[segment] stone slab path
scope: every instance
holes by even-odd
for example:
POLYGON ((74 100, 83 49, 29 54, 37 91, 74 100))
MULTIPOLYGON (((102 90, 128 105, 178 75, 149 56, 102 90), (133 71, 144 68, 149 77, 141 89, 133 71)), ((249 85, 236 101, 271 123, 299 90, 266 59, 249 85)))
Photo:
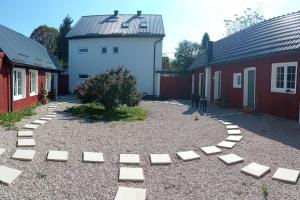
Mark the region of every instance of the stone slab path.
POLYGON ((224 155, 218 156, 219 159, 227 165, 233 165, 239 163, 244 162, 244 159, 243 158, 238 156, 234 154, 228 154, 224 155))
POLYGON ((68 152, 66 151, 54 151, 50 150, 48 153, 47 160, 50 161, 57 161, 64 162, 68 161, 68 152))
POLYGON ((256 178, 260 178, 262 177, 270 171, 270 167, 253 162, 251 163, 245 167, 240 170, 245 174, 250 175, 256 178))
POLYGON ((235 142, 226 141, 222 141, 216 146, 229 149, 233 148, 236 144, 235 142))
POLYGON ((117 193, 114 199, 115 200, 146 200, 146 189, 139 188, 135 188, 119 186, 118 189, 117 193))
POLYGON ((17 147, 31 147, 35 146, 35 142, 34 139, 18 139, 17 142, 17 147))
POLYGON ((42 125, 46 123, 48 121, 42 120, 35 120, 31 123, 35 124, 42 125))
POLYGON ((172 163, 171 159, 169 155, 170 154, 150 154, 150 161, 152 165, 167 165, 172 163))
POLYGON ((103 153, 99 152, 83 152, 83 162, 101 163, 105 161, 104 160, 103 153))
POLYGON ((220 153, 222 153, 222 150, 215 146, 208 146, 206 147, 200 147, 201 150, 207 155, 212 155, 220 153))
POLYGON ((36 124, 27 124, 25 125, 21 128, 34 130, 36 129, 40 126, 36 124))
POLYGON ((196 152, 192 151, 184 151, 180 152, 177 152, 178 157, 184 161, 189 161, 197 159, 200 159, 200 157, 196 152))
POLYGON ((238 129, 240 128, 236 125, 226 125, 226 129, 238 129))
POLYGON ((238 142, 242 140, 243 136, 239 135, 231 135, 226 138, 227 141, 238 142))
POLYGON ((29 150, 17 149, 15 153, 13 154, 12 158, 14 159, 26 161, 30 161, 34 158, 35 152, 35 150, 29 150))
POLYGON ((300 171, 296 170, 289 169, 285 168, 281 168, 279 167, 276 171, 272 177, 273 179, 289 183, 296 184, 299 177, 300 171))
POLYGON ((33 131, 29 131, 21 130, 22 131, 18 131, 18 137, 32 137, 33 135, 33 131))
POLYGON ((242 132, 238 129, 230 129, 232 130, 227 130, 228 135, 240 135, 241 133, 242 132))
POLYGON ((5 183, 3 184, 9 185, 18 177, 19 177, 22 172, 19 170, 7 167, 2 165, 1 167, 0 165, 0 182, 5 183))
POLYGON ((143 170, 142 168, 134 168, 124 167, 120 167, 119 177, 119 181, 127 181, 142 182, 144 181, 144 177, 143 170))
POLYGON ((122 164, 139 164, 140 162, 140 158, 138 154, 120 154, 119 163, 122 164))

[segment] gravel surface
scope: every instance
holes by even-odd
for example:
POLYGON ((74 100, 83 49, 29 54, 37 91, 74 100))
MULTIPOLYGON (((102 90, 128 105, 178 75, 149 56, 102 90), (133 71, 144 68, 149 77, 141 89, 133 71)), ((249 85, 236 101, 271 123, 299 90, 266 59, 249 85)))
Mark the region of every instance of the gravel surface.
MULTIPOLYGON (((94 123, 73 117, 63 112, 58 112, 57 117, 34 131, 34 136, 36 144, 36 148, 23 148, 36 150, 35 158, 30 162, 9 159, 16 149, 16 132, 0 130, 0 147, 6 148, 6 152, 0 156, 0 164, 24 171, 20 176, 10 187, 0 184, 0 199, 95 199, 112 200, 116 194, 118 186, 127 186, 143 188, 147 188, 147 200, 243 199, 263 199, 261 188, 265 184, 269 192, 269 199, 300 199, 300 183, 293 185, 276 181, 271 178, 277 167, 283 167, 300 170, 300 126, 294 121, 283 120, 270 116, 255 117, 249 114, 242 114, 225 117, 240 126, 244 138, 231 150, 224 149, 224 153, 234 153, 244 158, 246 162, 232 166, 227 166, 217 159, 216 155, 208 156, 201 152, 199 147, 217 144, 227 136, 225 126, 215 120, 197 114, 200 120, 194 121, 197 112, 193 109, 183 106, 156 103, 149 101, 145 101, 140 106, 150 111, 147 121, 129 123, 123 122, 100 122, 94 123), (118 161, 119 153, 138 153, 141 158, 140 167, 144 168, 145 183, 118 183, 119 166, 118 161), (271 172, 259 180, 241 173, 240 169, 251 162, 257 162, 271 167, 271 172), (173 162, 170 166, 150 166, 149 155, 152 153, 169 153, 173 162), (48 150, 67 150, 69 154, 69 161, 65 163, 45 161, 48 150), (105 163, 82 163, 82 151, 100 151, 104 153, 105 163), (200 160, 185 162, 180 161, 176 156, 176 152, 184 150, 194 150, 201 156, 200 160)), ((17 125, 20 127, 25 124, 44 115, 47 111, 47 106, 41 106, 37 109, 38 114, 22 121, 17 125)), ((215 113, 231 113, 237 111, 229 109, 220 109, 210 105, 207 111, 215 113)), ((68 103, 57 106, 59 111, 63 110, 77 103, 68 103)))

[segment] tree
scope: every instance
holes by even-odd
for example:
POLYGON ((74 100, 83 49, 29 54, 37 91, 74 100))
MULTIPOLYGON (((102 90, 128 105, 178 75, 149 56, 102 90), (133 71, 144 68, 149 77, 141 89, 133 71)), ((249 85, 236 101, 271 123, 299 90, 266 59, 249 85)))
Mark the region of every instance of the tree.
POLYGON ((122 67, 117 67, 119 68, 109 70, 103 73, 90 78, 84 83, 80 85, 75 88, 74 92, 81 101, 83 103, 88 103, 96 101, 102 103, 106 111, 112 111, 116 109, 120 105, 126 105, 131 107, 138 105, 141 100, 141 95, 137 91, 137 83, 135 77, 131 75, 129 71, 122 67))
POLYGON ((236 17, 232 20, 224 20, 226 31, 226 35, 230 35, 234 33, 244 29, 253 25, 264 20, 264 17, 260 11, 256 10, 252 10, 251 8, 247 8, 244 12, 244 15, 240 16, 236 14, 233 16, 236 17))
POLYGON ((181 42, 180 42, 177 48, 176 47, 175 59, 172 64, 173 67, 187 69, 192 63, 195 57, 199 55, 201 52, 201 45, 195 42, 185 40, 181 42))
POLYGON ((55 28, 49 27, 45 25, 42 25, 37 28, 31 33, 30 38, 38 42, 44 46, 51 55, 55 56, 57 52, 57 45, 56 41, 58 34, 58 30, 55 28))
POLYGON ((59 28, 59 34, 57 38, 57 42, 58 56, 59 60, 61 61, 63 65, 67 65, 68 59, 68 39, 65 37, 70 30, 71 30, 71 26, 73 22, 73 20, 67 15, 64 19, 62 23, 59 28))
POLYGON ((207 45, 210 40, 210 38, 207 32, 205 33, 204 34, 202 38, 202 42, 201 45, 202 49, 206 49, 207 45))

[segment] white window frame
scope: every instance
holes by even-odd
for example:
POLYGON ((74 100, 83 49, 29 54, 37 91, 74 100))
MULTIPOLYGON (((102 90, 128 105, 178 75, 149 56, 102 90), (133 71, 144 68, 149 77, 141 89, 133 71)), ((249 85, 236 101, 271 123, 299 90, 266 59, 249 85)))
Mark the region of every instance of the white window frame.
POLYGON ((29 72, 29 81, 30 79, 29 84, 30 84, 29 87, 31 88, 29 88, 30 90, 28 91, 32 91, 30 93, 30 96, 34 96, 38 95, 38 76, 39 78, 38 74, 38 70, 34 70, 30 69, 29 72), (31 75, 32 73, 35 77, 35 82, 33 88, 34 86, 34 90, 32 90, 32 82, 31 78, 32 79, 31 75))
POLYGON ((14 101, 26 98, 26 69, 18 68, 14 68, 13 71, 13 99, 14 101), (17 73, 21 73, 22 79, 22 83, 21 92, 22 93, 18 94, 18 80, 15 80, 15 73, 16 71, 16 76, 17 78, 17 73), (15 89, 17 92, 17 93, 15 96, 14 91, 15 89))
POLYGON ((242 88, 242 73, 234 73, 233 76, 233 88, 242 88), (238 85, 238 77, 240 77, 240 82, 238 85))
POLYGON ((283 63, 272 63, 271 78, 271 92, 276 93, 294 94, 296 94, 297 86, 297 62, 285 62, 283 63), (287 89, 287 70, 288 66, 295 66, 295 88, 293 89, 287 89), (276 85, 276 76, 277 68, 279 67, 284 67, 284 87, 282 88, 277 88, 276 85), (290 90, 290 92, 286 91, 289 90, 290 90))
POLYGON ((50 72, 46 72, 45 75, 45 89, 48 93, 49 92, 52 90, 51 85, 52 76, 50 72))
POLYGON ((194 88, 195 80, 195 76, 196 75, 192 74, 192 89, 191 87, 192 91, 191 93, 192 93, 193 96, 194 92, 194 88))

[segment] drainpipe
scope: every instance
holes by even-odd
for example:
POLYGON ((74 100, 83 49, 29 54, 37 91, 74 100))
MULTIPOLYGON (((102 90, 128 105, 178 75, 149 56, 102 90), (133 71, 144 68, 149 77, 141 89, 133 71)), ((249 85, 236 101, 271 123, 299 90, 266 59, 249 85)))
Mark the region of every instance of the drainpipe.
POLYGON ((12 66, 10 72, 10 99, 9 104, 10 110, 9 108, 10 112, 13 112, 13 70, 15 66, 15 64, 10 65, 12 66))
POLYGON ((154 48, 153 63, 153 96, 155 96, 155 84, 156 80, 155 76, 156 74, 155 70, 156 62, 156 44, 162 41, 164 39, 162 38, 154 42, 154 48))

